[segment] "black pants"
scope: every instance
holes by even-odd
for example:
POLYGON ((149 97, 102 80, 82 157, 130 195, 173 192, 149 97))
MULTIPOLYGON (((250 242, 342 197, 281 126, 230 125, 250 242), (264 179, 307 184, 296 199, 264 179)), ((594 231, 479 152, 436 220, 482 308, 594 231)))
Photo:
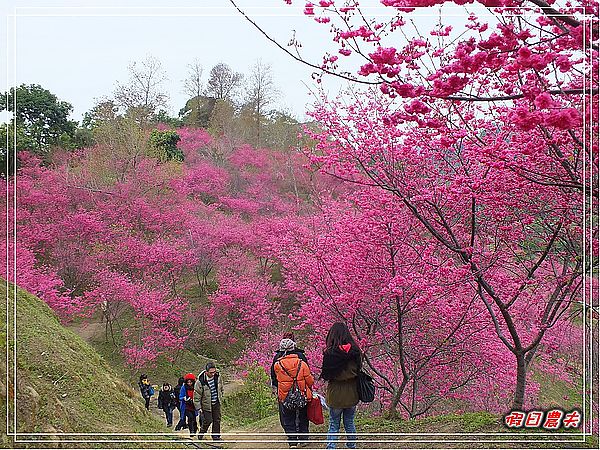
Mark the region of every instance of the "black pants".
POLYGON ((200 434, 202 435, 207 432, 209 427, 210 427, 212 423, 212 439, 219 439, 221 431, 220 429, 221 421, 221 406, 219 402, 211 405, 211 411, 203 411, 203 417, 201 429, 200 434))
POLYGON ((145 407, 148 411, 149 409, 150 401, 150 397, 146 398, 145 399, 145 407))
POLYGON ((195 411, 191 411, 186 409, 185 412, 185 417, 187 420, 188 427, 190 432, 190 435, 194 435, 196 434, 198 430, 195 411))
POLYGON ((175 428, 175 431, 179 431, 178 430, 187 428, 186 418, 185 414, 185 410, 181 411, 183 410, 178 406, 177 408, 179 412, 179 419, 178 423, 175 428))
POLYGON ((300 441, 305 441, 309 439, 308 432, 309 434, 309 425, 307 415, 307 407, 297 410, 289 410, 284 407, 280 401, 279 404, 279 412, 281 425, 288 437, 288 441, 289 445, 298 443, 300 441))

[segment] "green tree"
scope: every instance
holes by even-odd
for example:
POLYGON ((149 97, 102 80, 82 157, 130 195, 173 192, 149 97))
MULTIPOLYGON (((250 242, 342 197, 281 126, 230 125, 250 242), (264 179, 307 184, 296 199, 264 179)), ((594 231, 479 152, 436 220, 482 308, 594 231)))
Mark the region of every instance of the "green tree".
POLYGON ((116 119, 118 114, 118 107, 113 100, 107 99, 99 102, 89 111, 85 113, 82 122, 82 126, 89 129, 94 129, 101 125, 102 123, 116 119))
POLYGON ((160 109, 157 113, 152 116, 152 122, 157 124, 162 123, 174 127, 180 127, 185 123, 181 119, 170 116, 166 110, 160 109))
POLYGON ((263 119, 264 123, 263 128, 263 140, 262 144, 270 148, 286 150, 292 147, 301 147, 301 138, 299 137, 303 132, 301 124, 290 114, 283 111, 273 110, 265 114, 263 119))
POLYGON ((208 127, 210 133, 216 136, 228 135, 232 133, 234 127, 235 115, 235 109, 232 103, 228 100, 224 99, 216 100, 216 102, 211 112, 208 127))
POLYGON ((160 161, 177 161, 182 162, 184 159, 184 153, 176 146, 181 137, 174 131, 161 131, 156 129, 151 132, 149 140, 150 147, 155 150, 157 156, 160 161))
POLYGON ((209 126, 211 118, 217 102, 217 99, 201 95, 196 97, 189 99, 179 113, 179 116, 186 125, 206 128, 209 126))
POLYGON ((58 145, 64 149, 71 150, 89 147, 93 146, 96 142, 94 138, 93 131, 86 127, 77 127, 72 135, 64 133, 59 137, 58 145))
POLYGON ((20 131, 28 139, 27 144, 31 145, 30 149, 45 157, 51 145, 59 145, 61 136, 65 135, 73 137, 77 123, 67 119, 72 110, 72 105, 67 102, 59 100, 56 96, 49 91, 36 84, 27 85, 23 84, 18 87, 0 95, 0 111, 7 110, 13 114, 16 122, 18 141, 20 131))
POLYGON ((15 136, 13 123, 5 124, 0 124, 0 174, 2 178, 9 176, 14 174, 15 164, 15 155, 18 151, 30 149, 34 148, 35 142, 25 134, 23 128, 18 125, 16 129, 16 152, 15 150, 15 136))

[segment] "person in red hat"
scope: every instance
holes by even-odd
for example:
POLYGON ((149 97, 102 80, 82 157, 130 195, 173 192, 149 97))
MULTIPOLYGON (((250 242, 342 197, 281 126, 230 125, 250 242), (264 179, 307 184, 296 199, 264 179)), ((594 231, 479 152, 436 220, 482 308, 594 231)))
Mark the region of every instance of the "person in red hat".
POLYGON ((184 376, 184 383, 179 393, 180 407, 181 411, 183 411, 187 420, 191 437, 197 434, 198 428, 196 417, 198 413, 194 400, 194 388, 196 379, 195 374, 189 373, 184 376))

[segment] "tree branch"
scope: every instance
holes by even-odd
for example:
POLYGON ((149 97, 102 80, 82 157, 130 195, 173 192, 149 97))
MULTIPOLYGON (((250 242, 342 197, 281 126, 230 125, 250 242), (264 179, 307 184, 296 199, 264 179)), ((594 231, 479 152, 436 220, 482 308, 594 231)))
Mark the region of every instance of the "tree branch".
POLYGON ((236 4, 234 0, 229 0, 230 2, 244 18, 271 42, 295 60, 314 69, 345 80, 357 83, 369 85, 378 85, 383 82, 378 81, 366 81, 341 74, 309 62, 291 52, 270 36, 255 22, 236 4))
MULTIPOLYGON (((497 101, 504 101, 524 98, 525 94, 513 94, 515 95, 510 95, 490 97, 478 97, 454 96, 438 97, 444 99, 456 101, 478 102, 497 101)), ((584 88, 578 88, 574 89, 564 89, 546 91, 550 94, 557 95, 561 94, 574 95, 582 94, 593 95, 597 95, 600 89, 596 88, 588 89, 584 88)))

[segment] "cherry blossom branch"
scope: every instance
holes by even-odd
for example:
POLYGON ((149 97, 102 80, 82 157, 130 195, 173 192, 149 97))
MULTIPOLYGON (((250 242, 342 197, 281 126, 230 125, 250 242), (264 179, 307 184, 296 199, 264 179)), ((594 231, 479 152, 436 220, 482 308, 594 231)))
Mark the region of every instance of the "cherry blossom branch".
POLYGON ((295 55, 270 36, 254 21, 236 4, 234 0, 229 0, 230 2, 245 19, 264 36, 281 50, 298 62, 299 62, 312 68, 327 74, 332 75, 345 80, 366 85, 378 85, 382 82, 375 82, 367 81, 345 75, 328 69, 310 62, 296 55, 295 55))
POLYGON ((520 295, 527 285, 527 281, 531 279, 534 275, 537 270, 541 265, 547 257, 557 238, 559 233, 562 228, 562 221, 558 223, 558 224, 546 246, 542 254, 536 263, 528 270, 527 275, 525 279, 513 297, 506 305, 507 309, 513 304, 514 304, 520 295))
POLYGON ((558 11, 549 5, 546 1, 542 0, 527 0, 530 2, 540 7, 545 14, 550 17, 554 19, 559 20, 573 27, 578 27, 582 23, 572 16, 558 11))
MULTIPOLYGON (((524 98, 525 94, 513 94, 515 95, 510 95, 490 97, 477 97, 453 96, 437 97, 440 98, 456 101, 475 102, 504 101, 519 99, 524 98)), ((598 87, 589 89, 585 88, 575 88, 573 89, 558 89, 547 91, 550 94, 557 95, 561 94, 572 95, 584 94, 589 95, 597 95, 599 91, 598 87)))
POLYGON ((101 190, 84 186, 78 186, 74 185, 66 184, 66 187, 74 189, 85 190, 91 192, 100 193, 108 195, 115 196, 119 197, 120 195, 115 192, 101 190))

